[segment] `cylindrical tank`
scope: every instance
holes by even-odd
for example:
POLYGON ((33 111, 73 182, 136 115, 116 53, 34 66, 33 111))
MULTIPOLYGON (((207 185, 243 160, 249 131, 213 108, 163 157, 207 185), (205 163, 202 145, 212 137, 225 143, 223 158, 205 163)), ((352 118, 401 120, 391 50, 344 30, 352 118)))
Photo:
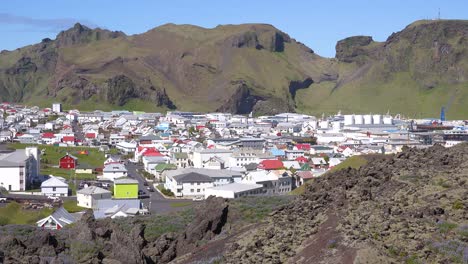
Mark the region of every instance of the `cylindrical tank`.
POLYGON ((354 115, 345 115, 344 118, 344 125, 353 125, 354 123, 354 115))
POLYGON ((359 125, 363 124, 363 116, 361 115, 355 115, 354 118, 355 124, 359 125))
POLYGON ((387 115, 383 117, 383 123, 389 125, 393 124, 393 118, 391 116, 387 115))
POLYGON ((382 122, 382 116, 380 115, 373 115, 373 124, 381 124, 382 122))
POLYGON ((372 124, 372 115, 364 115, 364 124, 372 124))

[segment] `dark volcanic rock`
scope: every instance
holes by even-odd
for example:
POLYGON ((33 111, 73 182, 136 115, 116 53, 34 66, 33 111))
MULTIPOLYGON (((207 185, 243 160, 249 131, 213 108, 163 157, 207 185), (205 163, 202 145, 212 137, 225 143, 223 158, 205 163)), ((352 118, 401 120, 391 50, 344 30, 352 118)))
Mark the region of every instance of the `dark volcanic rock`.
POLYGON ((372 37, 368 36, 352 36, 354 37, 349 37, 345 39, 338 41, 336 45, 336 58, 341 61, 350 63, 351 62, 356 62, 361 55, 367 55, 368 51, 362 48, 363 47, 367 46, 373 42, 372 37))
POLYGON ((71 28, 65 31, 61 31, 57 36, 56 43, 58 47, 74 45, 74 44, 87 43, 93 41, 116 38, 125 36, 124 32, 118 31, 111 31, 99 29, 91 29, 79 23, 76 23, 73 28, 71 28))

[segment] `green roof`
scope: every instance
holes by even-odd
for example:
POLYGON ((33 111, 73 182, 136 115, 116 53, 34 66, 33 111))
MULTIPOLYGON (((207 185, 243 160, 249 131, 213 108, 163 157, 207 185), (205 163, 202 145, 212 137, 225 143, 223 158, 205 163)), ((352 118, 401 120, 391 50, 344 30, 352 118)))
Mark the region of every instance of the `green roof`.
POLYGON ((177 159, 186 159, 188 158, 188 154, 184 152, 176 152, 175 154, 174 152, 174 157, 177 159))
POLYGON ((159 164, 155 166, 155 170, 158 172, 162 172, 166 170, 173 170, 177 169, 177 166, 174 164, 170 164, 163 163, 159 164))
POLYGON ((305 165, 304 163, 300 169, 302 171, 310 171, 311 169, 310 165, 307 163, 305 163, 305 165))

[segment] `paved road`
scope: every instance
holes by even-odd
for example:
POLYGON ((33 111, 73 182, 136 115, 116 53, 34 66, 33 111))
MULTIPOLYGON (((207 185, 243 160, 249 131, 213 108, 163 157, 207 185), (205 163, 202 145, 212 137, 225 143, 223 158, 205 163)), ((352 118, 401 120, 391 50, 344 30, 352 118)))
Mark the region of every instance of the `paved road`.
MULTIPOLYGON (((191 203, 194 201, 190 200, 184 200, 180 199, 174 200, 170 199, 166 199, 157 191, 149 192, 144 185, 145 180, 143 176, 139 173, 138 173, 137 169, 142 169, 144 168, 140 165, 129 162, 126 166, 129 174, 130 175, 139 182, 139 189, 144 190, 147 195, 148 193, 150 197, 142 200, 142 202, 152 213, 161 214, 170 212, 183 210, 189 207, 188 206, 180 207, 175 207, 170 204, 191 203)), ((152 189, 153 188, 150 183, 149 185, 152 189)))

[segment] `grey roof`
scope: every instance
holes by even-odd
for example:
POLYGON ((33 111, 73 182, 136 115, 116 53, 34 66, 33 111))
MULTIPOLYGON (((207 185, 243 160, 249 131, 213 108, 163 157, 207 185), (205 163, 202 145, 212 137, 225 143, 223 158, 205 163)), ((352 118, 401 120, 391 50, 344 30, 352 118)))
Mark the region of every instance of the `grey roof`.
POLYGON ((64 207, 60 207, 53 213, 48 217, 42 219, 37 222, 39 225, 39 223, 43 224, 49 217, 53 217, 55 220, 55 221, 59 223, 62 227, 68 224, 73 223, 76 221, 75 217, 68 212, 64 207))
POLYGON ((138 184, 138 181, 130 178, 124 177, 123 178, 119 178, 114 180, 114 183, 117 184, 138 184))
POLYGON ((96 203, 95 208, 93 208, 94 215, 96 219, 102 218, 106 217, 106 212, 109 214, 113 212, 115 213, 119 211, 124 211, 124 212, 131 208, 136 208, 140 209, 141 207, 141 201, 137 199, 104 199, 100 200, 97 200, 96 203))
POLYGON ((24 166, 24 161, 28 159, 28 155, 27 157, 26 154, 25 149, 21 149, 5 154, 0 154, 0 167, 10 167, 15 166, 15 167, 23 164, 24 166))
POLYGON ((103 172, 126 172, 127 170, 124 164, 118 163, 109 163, 111 164, 106 164, 103 170, 103 172))
POLYGON ((90 186, 88 187, 77 191, 77 194, 91 195, 94 194, 110 194, 111 192, 102 188, 95 186, 90 186))
POLYGON ((185 174, 192 172, 205 175, 212 178, 230 178, 230 177, 242 175, 242 173, 237 171, 227 170, 205 169, 207 168, 182 168, 180 169, 168 171, 166 172, 166 176, 174 177, 178 175, 185 174))
POLYGON ((198 152, 203 153, 232 153, 232 151, 231 150, 219 149, 204 149, 198 152))
POLYGON ((210 189, 214 190, 218 190, 233 191, 234 193, 247 191, 252 190, 259 189, 263 187, 263 185, 259 184, 254 184, 236 183, 229 183, 231 184, 227 184, 209 188, 210 189))
POLYGON ((68 184, 55 177, 50 177, 49 179, 43 182, 42 181, 41 187, 68 187, 68 184))
POLYGON ((212 178, 206 175, 195 172, 188 172, 190 173, 181 174, 173 177, 176 181, 181 183, 194 182, 212 182, 213 180, 212 178))

